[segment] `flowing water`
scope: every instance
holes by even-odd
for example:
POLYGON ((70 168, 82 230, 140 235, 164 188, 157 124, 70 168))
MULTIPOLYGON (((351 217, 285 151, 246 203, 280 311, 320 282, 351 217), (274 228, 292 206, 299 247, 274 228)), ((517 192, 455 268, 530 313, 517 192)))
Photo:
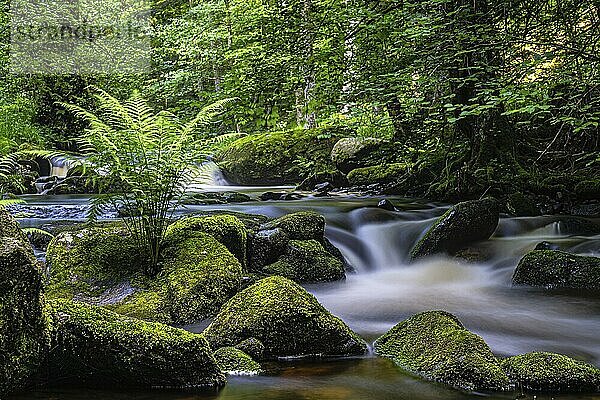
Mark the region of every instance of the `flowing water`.
MULTIPOLYGON (((538 350, 564 353, 600 366, 600 302, 598 297, 567 292, 548 293, 535 289, 511 286, 511 277, 520 257, 544 240, 557 245, 563 250, 583 254, 600 255, 600 236, 585 225, 599 220, 574 220, 569 217, 548 216, 525 218, 502 217, 494 237, 481 248, 490 257, 486 263, 471 264, 447 257, 440 257, 413 264, 406 262, 411 246, 448 206, 404 199, 392 199, 401 211, 391 212, 375 208, 378 198, 347 197, 309 198, 296 201, 255 202, 233 205, 188 207, 179 213, 193 213, 215 208, 261 214, 273 217, 300 210, 315 210, 328 218, 327 236, 345 255, 356 268, 356 273, 349 275, 346 281, 306 287, 325 307, 338 316, 370 343, 398 322, 417 312, 434 309, 442 309, 456 314, 468 328, 482 336, 497 355, 504 356, 538 350)), ((371 355, 359 358, 312 361, 292 361, 269 365, 269 374, 252 377, 230 377, 228 385, 220 392, 192 393, 152 391, 148 392, 118 392, 52 389, 28 394, 17 399, 121 399, 126 400, 215 399, 226 400, 271 399, 301 400, 308 399, 411 399, 424 400, 484 397, 495 399, 537 398, 542 399, 600 399, 600 396, 584 395, 557 396, 541 395, 461 393, 441 385, 425 382, 402 372, 389 361, 371 355)), ((31 196, 22 211, 36 210, 21 221, 24 226, 39 226, 61 219, 75 221, 84 217, 88 199, 84 197, 51 197, 31 196)), ((252 195, 264 192, 265 188, 241 189, 252 195)))

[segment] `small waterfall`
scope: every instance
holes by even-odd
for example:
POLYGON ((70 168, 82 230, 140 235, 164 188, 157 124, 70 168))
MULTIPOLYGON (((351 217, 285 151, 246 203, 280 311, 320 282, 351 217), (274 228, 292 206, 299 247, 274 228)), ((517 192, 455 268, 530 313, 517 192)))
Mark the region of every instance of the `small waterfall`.
POLYGON ((62 157, 54 157, 50 159, 51 168, 50 173, 51 178, 52 177, 65 178, 73 164, 72 160, 62 157))

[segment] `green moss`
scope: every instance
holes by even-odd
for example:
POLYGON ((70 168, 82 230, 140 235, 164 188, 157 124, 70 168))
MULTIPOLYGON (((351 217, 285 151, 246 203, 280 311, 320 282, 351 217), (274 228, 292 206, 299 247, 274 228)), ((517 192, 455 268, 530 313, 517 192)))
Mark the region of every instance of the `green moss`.
POLYGON ((417 243, 410 253, 412 259, 428 256, 438 253, 454 253, 462 248, 470 245, 475 242, 489 239, 496 229, 499 221, 498 203, 493 199, 484 199, 459 203, 449 209, 445 214, 441 216, 417 243))
POLYGON ((563 355, 541 352, 535 352, 504 359, 501 363, 502 367, 511 379, 516 382, 518 386, 528 390, 550 392, 600 392, 600 369, 588 364, 583 363, 563 355))
POLYGON ((265 357, 316 355, 343 355, 364 354, 367 349, 365 342, 353 332, 338 318, 329 313, 315 298, 299 285, 282 277, 269 277, 258 282, 235 295, 229 302, 224 305, 212 324, 203 333, 213 348, 233 346, 248 338, 255 338, 265 345, 265 357))
POLYGON ((499 363, 488 346, 481 337, 466 330, 456 317, 443 311, 430 311, 415 315, 395 326, 388 332, 376 341, 375 348, 377 354, 391 359, 402 368, 427 379, 448 384, 455 387, 467 390, 502 390, 509 386, 508 378, 501 368, 499 363))
POLYGON ((600 179, 595 180, 588 180, 580 182, 575 186, 574 191, 578 198, 583 199, 593 199, 597 200, 600 199, 600 179))
POLYGON ((164 282, 164 288, 166 295, 163 308, 176 323, 189 323, 204 319, 212 315, 232 296, 238 291, 241 285, 242 268, 238 260, 229 252, 225 246, 215 240, 212 236, 202 233, 197 233, 193 236, 166 249, 163 256, 165 260, 164 269, 159 279, 164 282))
POLYGON ((105 309, 64 300, 57 300, 48 302, 47 309, 51 327, 52 347, 48 361, 48 376, 41 377, 51 382, 73 382, 79 384, 120 386, 125 387, 177 387, 220 386, 224 384, 225 380, 216 363, 208 344, 202 336, 160 324, 146 322, 123 316, 105 309))
POLYGON ((514 215, 519 217, 524 216, 539 216, 541 213, 539 208, 537 205, 530 197, 518 192, 509 195, 506 203, 506 206, 509 212, 514 215))
POLYGON ((215 360, 222 371, 232 374, 256 374, 261 372, 261 365, 255 361, 247 354, 241 350, 233 347, 223 347, 214 352, 215 360))
POLYGON ((407 172, 408 168, 407 164, 401 163, 394 163, 390 164, 386 164, 367 167, 354 169, 348 173, 348 181, 351 186, 365 186, 373 184, 384 184, 391 183, 398 179, 407 172))
POLYGON ((0 208, 0 237, 8 237, 20 241, 25 247, 29 246, 29 241, 26 236, 21 229, 19 223, 4 209, 0 208))
POLYGON ((268 230, 280 228, 287 233, 289 238, 293 240, 306 240, 315 239, 320 241, 324 238, 325 222, 325 218, 321 215, 317 213, 308 211, 310 212, 300 212, 286 215, 262 225, 260 230, 268 230))
POLYGON ((224 244, 244 267, 246 263, 247 231, 245 226, 235 215, 214 215, 216 216, 198 217, 189 217, 181 219, 170 225, 167 229, 166 235, 167 241, 185 237, 194 232, 204 232, 216 238, 220 243, 224 244))
POLYGON ((600 258, 581 256, 560 251, 546 250, 535 250, 524 256, 520 261, 514 273, 512 280, 514 284, 519 284, 551 288, 569 288, 595 290, 600 290, 600 258))
POLYGON ((263 268, 261 272, 271 275, 280 275, 301 283, 329 282, 344 279, 345 275, 344 264, 325 250, 321 244, 315 240, 291 240, 287 245, 286 253, 276 262, 263 268))
MULTIPOLYGON (((17 237, 0 237, 0 398, 12 391, 18 390, 29 383, 29 379, 43 361, 49 344, 49 338, 47 330, 47 322, 43 314, 42 275, 30 245, 25 242, 18 231, 17 237)), ((2 234, 11 234, 4 228, 9 221, 11 226, 15 222, 10 217, 2 216, 2 234)))
POLYGON ((364 138, 350 137, 340 139, 333 148, 331 154, 331 159, 339 170, 346 174, 355 169, 375 165, 381 163, 382 158, 387 155, 385 143, 383 140, 375 138, 364 138))
POLYGON ((297 130, 281 132, 272 132, 247 136, 236 141, 217 157, 218 164, 229 181, 238 184, 252 185, 261 184, 297 184, 313 174, 335 171, 335 167, 330 159, 331 150, 339 138, 351 134, 345 128, 337 127, 305 130, 297 130))
POLYGON ((255 360, 260 360, 264 357, 265 348, 264 344, 255 338, 247 338, 233 347, 240 350, 247 354, 255 360))

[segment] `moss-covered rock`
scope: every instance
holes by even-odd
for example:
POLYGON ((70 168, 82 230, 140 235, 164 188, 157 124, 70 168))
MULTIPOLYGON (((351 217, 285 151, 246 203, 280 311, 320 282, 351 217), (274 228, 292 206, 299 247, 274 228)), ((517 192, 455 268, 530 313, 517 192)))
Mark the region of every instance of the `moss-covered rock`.
MULTIPOLYGON (((12 391, 21 389, 43 361, 49 342, 46 320, 43 314, 42 275, 30 245, 24 242, 20 232, 5 229, 15 223, 9 216, 2 215, 2 234, 13 234, 17 237, 0 237, 0 398, 12 391)), ((0 210, 0 215, 5 213, 0 210)))
POLYGON ((285 251, 289 242, 289 236, 283 229, 279 228, 262 230, 253 235, 249 252, 249 269, 255 271, 261 271, 263 266, 275 263, 278 259, 285 251))
POLYGON ((213 237, 203 233, 196 233, 194 237, 188 238, 171 246, 164 251, 164 269, 158 279, 166 293, 162 309, 166 311, 174 323, 189 323, 204 319, 215 314, 223 304, 239 290, 241 285, 242 271, 241 264, 227 249, 224 245, 216 241, 213 237))
POLYGON ((265 345, 265 356, 273 357, 313 355, 346 355, 363 354, 368 350, 365 342, 347 327, 344 322, 327 311, 315 298, 299 285, 285 278, 275 276, 261 280, 237 294, 223 307, 214 321, 203 333, 213 348, 233 346, 248 338, 255 338, 265 345))
POLYGON ((375 350, 378 355, 392 359, 401 368, 430 380, 444 383, 459 388, 467 390, 503 390, 509 386, 509 381, 498 361, 482 338, 466 329, 455 316, 442 311, 430 311, 417 314, 398 324, 375 342, 375 350))
POLYGON ((20 241, 26 248, 29 244, 27 237, 23 232, 20 227, 17 221, 4 209, 0 208, 0 237, 5 237, 20 241))
POLYGON ((600 258, 577 255, 560 251, 546 250, 535 250, 525 255, 520 261, 513 275, 512 280, 514 284, 536 286, 550 288, 570 288, 577 289, 600 290, 600 258))
POLYGON ((256 374, 262 371, 260 364, 255 361, 247 354, 238 348, 230 347, 223 347, 215 351, 214 355, 218 365, 222 371, 232 374, 256 374))
POLYGON ((588 180, 580 182, 575 186, 574 190, 576 195, 580 199, 600 200, 600 178, 595 180, 588 180))
POLYGON ((299 212, 286 215, 266 223, 259 228, 262 230, 281 229, 288 234, 289 239, 296 240, 306 240, 315 239, 320 241, 324 237, 325 225, 325 218, 321 215, 315 212, 310 211, 308 212, 299 212))
POLYGON ((532 198, 521 193, 517 192, 512 194, 508 196, 506 203, 506 207, 509 212, 513 215, 518 217, 531 216, 538 216, 541 214, 540 209, 532 198))
POLYGON ((543 352, 533 352, 504 359, 501 363, 503 369, 518 386, 528 390, 548 392, 600 392, 600 369, 593 366, 573 359, 565 355, 543 352))
POLYGON ((216 238, 220 243, 224 244, 244 267, 246 260, 247 236, 247 231, 245 226, 236 216, 223 214, 203 217, 187 217, 179 220, 169 226, 166 233, 167 240, 189 237, 193 232, 204 232, 216 238))
POLYGON ((340 171, 347 174, 353 169, 375 165, 381 162, 381 155, 379 151, 383 144, 383 140, 375 138, 364 138, 351 137, 347 138, 343 138, 336 142, 331 152, 331 160, 340 171))
POLYGON ((330 159, 331 150, 339 138, 350 134, 346 128, 336 127, 278 132, 272 132, 247 136, 236 141, 223 152, 217 156, 217 161, 227 180, 233 183, 246 185, 267 184, 297 184, 314 174, 333 173, 336 169, 330 159))
POLYGON ((48 367, 42 379, 54 383, 74 383, 78 384, 152 388, 159 387, 179 387, 222 386, 225 382, 225 378, 218 367, 207 342, 202 336, 160 324, 146 322, 126 317, 102 308, 64 300, 48 301, 47 310, 51 326, 52 348, 48 360, 48 367))
POLYGON ((411 252, 411 258, 415 259, 439 253, 454 253, 462 248, 467 247, 475 242, 489 239, 496 229, 499 221, 499 211, 497 202, 493 199, 484 199, 459 203, 449 209, 445 214, 441 216, 417 243, 411 252))
POLYGON ((338 259, 334 257, 328 252, 324 248, 319 242, 314 240, 292 240, 288 242, 285 254, 276 262, 262 268, 261 272, 271 275, 277 275, 286 277, 300 283, 311 283, 336 281, 345 278, 345 273, 344 264, 338 259))
POLYGON ((249 338, 242 341, 233 347, 242 351, 250 356, 253 360, 257 360, 259 361, 263 359, 265 348, 264 344, 255 338, 249 338))
POLYGON ((408 170, 408 165, 403 163, 394 163, 390 164, 386 164, 354 169, 348 173, 348 181, 351 186, 365 186, 375 184, 386 184, 391 183, 403 176, 408 170))

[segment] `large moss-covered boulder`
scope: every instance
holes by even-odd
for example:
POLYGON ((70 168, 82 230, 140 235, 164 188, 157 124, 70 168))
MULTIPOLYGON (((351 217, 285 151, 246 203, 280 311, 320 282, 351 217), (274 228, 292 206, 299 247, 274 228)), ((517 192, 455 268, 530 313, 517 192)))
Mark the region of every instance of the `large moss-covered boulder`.
POLYGON ((247 354, 238 348, 232 347, 223 347, 215 351, 214 355, 218 365, 222 371, 232 374, 256 374, 262 371, 259 363, 255 361, 247 354))
POLYGON ((433 225, 417 243, 411 252, 411 258, 415 259, 439 253, 446 253, 453 254, 459 250, 475 242, 489 239, 496 229, 499 221, 499 209, 496 200, 490 198, 486 199, 470 201, 459 203, 452 207, 436 221, 433 225))
POLYGON ((336 142, 331 152, 331 160, 340 171, 347 174, 354 169, 378 164, 381 160, 380 150, 384 141, 376 138, 367 138, 350 137, 343 138, 336 142))
POLYGON ((351 186, 366 186, 374 184, 388 184, 398 180, 407 173, 409 166, 404 163, 391 163, 354 169, 348 173, 348 181, 351 186))
POLYGON ((534 352, 512 357, 502 360, 501 365, 512 381, 520 387, 528 390, 548 392, 600 392, 600 369, 593 366, 573 359, 565 355, 543 352, 534 352))
POLYGON ((600 258, 577 255, 560 251, 550 250, 534 250, 523 257, 520 261, 513 275, 512 280, 514 284, 551 288, 552 289, 561 288, 584 289, 598 291, 600 290, 600 258))
POLYGON ((203 333, 214 349, 235 345, 246 339, 255 338, 264 344, 266 357, 276 357, 312 355, 352 355, 365 353, 367 349, 365 342, 342 321, 327 311, 315 298, 299 285, 285 278, 274 276, 263 279, 235 295, 229 302, 225 304, 211 325, 203 333))
POLYGON ((293 240, 289 241, 285 254, 277 261, 262 268, 260 272, 272 275, 277 275, 286 277, 300 283, 306 283, 327 282, 340 280, 345 278, 345 270, 343 262, 333 256, 328 252, 324 248, 319 242, 314 240, 293 240))
POLYGON ((49 343, 47 332, 46 320, 43 314, 42 275, 30 245, 24 242, 20 232, 5 228, 15 224, 14 220, 0 211, 2 235, 15 235, 17 237, 0 237, 0 397, 11 391, 18 390, 28 383, 29 378, 37 369, 43 360, 49 343))
POLYGON ((4 209, 0 208, 0 237, 5 237, 14 239, 19 241, 27 247, 29 244, 27 237, 23 232, 20 227, 17 221, 4 209))
POLYGON ((398 324, 375 342, 375 350, 378 355, 392 359, 401 368, 430 380, 444 383, 459 388, 467 390, 503 390, 509 386, 509 381, 498 361, 482 338, 466 329, 456 317, 443 311, 430 311, 417 314, 398 324))
POLYGON ((299 212, 285 215, 264 224, 259 228, 262 230, 280 229, 287 233, 289 239, 296 240, 308 240, 313 239, 320 240, 324 237, 325 225, 326 222, 324 217, 316 212, 309 211, 307 212, 299 212))
POLYGON ((285 131, 250 135, 240 139, 231 144, 227 149, 217 156, 217 162, 227 180, 233 183, 246 185, 269 184, 297 184, 314 174, 325 173, 330 173, 336 170, 330 158, 331 149, 340 137, 350 134, 345 128, 319 128, 317 129, 285 131), (310 164, 310 168, 297 161, 304 160, 306 164, 310 164))
POLYGON ((166 236, 169 240, 179 237, 185 238, 194 232, 204 232, 216 238, 220 243, 224 244, 231 253, 235 255, 239 262, 245 265, 246 260, 247 230, 245 226, 236 216, 224 214, 223 215, 205 216, 196 216, 183 218, 170 225, 167 229, 166 236))
POLYGON ((202 336, 157 323, 150 323, 122 316, 106 309, 66 300, 56 300, 48 302, 47 311, 51 328, 52 348, 48 360, 47 376, 41 376, 42 379, 55 383, 59 382, 80 384, 151 388, 161 387, 168 388, 177 387, 222 386, 225 382, 225 378, 216 363, 209 345, 202 336))

